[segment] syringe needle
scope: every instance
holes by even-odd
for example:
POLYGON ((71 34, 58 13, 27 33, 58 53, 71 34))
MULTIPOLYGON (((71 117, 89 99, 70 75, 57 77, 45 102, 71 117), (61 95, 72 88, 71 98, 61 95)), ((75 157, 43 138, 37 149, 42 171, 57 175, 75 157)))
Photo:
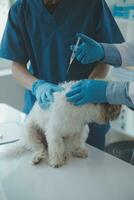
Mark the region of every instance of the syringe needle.
POLYGON ((67 70, 67 74, 68 73, 72 63, 75 57, 75 53, 79 45, 80 39, 79 37, 75 46, 70 59, 69 66, 67 70))
POLYGON ((68 73, 71 66, 71 63, 69 63, 69 68, 68 66, 67 73, 68 73))

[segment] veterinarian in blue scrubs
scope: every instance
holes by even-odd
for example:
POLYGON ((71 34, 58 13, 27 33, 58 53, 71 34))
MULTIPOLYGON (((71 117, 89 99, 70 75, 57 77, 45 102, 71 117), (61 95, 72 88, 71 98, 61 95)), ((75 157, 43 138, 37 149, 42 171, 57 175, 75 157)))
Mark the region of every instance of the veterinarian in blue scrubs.
MULTIPOLYGON (((24 108, 24 113, 29 113, 36 99, 41 107, 45 108, 50 105, 53 100, 53 92, 63 90, 56 84, 68 80, 78 80, 87 78, 91 73, 96 65, 96 63, 88 64, 84 66, 76 60, 73 63, 69 74, 67 74, 67 70, 71 54, 70 45, 76 43, 76 33, 79 32, 83 33, 93 38, 99 42, 114 43, 119 43, 124 41, 124 40, 113 18, 105 1, 103 0, 47 0, 17 0, 10 10, 7 23, 0 48, 0 57, 2 57, 13 61, 12 72, 13 70, 13 76, 26 88, 24 108), (26 66, 30 60, 30 67, 26 66)), ((89 143, 101 149, 104 149, 105 135, 109 129, 109 125, 100 126, 96 124, 92 124, 90 127, 91 132, 89 139, 89 143)))

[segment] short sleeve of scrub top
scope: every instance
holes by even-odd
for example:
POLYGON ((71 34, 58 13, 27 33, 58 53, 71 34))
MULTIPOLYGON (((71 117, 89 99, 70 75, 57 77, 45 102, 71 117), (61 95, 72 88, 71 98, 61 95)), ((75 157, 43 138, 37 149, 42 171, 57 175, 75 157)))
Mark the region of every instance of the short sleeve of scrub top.
POLYGON ((7 59, 24 64, 26 64, 27 63, 29 59, 27 53, 26 47, 25 46, 25 42, 23 38, 22 34, 19 28, 20 24, 19 21, 20 19, 17 8, 16 6, 12 6, 12 7, 9 12, 8 18, 5 29, 3 36, 2 41, 0 45, 0 57, 7 59))
POLYGON ((95 8, 101 12, 98 12, 98 16, 96 16, 96 20, 97 18, 98 20, 96 24, 96 30, 95 34, 93 38, 99 42, 109 43, 113 44, 116 43, 120 43, 124 42, 124 39, 119 28, 116 23, 114 17, 113 17, 111 12, 106 2, 102 0, 101 0, 99 4, 98 3, 98 8, 95 8))

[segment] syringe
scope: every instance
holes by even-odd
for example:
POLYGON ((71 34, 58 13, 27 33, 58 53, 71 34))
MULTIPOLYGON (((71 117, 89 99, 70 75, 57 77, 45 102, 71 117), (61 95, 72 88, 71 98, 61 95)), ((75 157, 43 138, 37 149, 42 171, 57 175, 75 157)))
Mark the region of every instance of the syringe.
POLYGON ((81 40, 80 36, 77 41, 71 56, 68 69, 67 72, 68 73, 72 63, 75 57, 75 54, 80 42, 80 38, 81 40))

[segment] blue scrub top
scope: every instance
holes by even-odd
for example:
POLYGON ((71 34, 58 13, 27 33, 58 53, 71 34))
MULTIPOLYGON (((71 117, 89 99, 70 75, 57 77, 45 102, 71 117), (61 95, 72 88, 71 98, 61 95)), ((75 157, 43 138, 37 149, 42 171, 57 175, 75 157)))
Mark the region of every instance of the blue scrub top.
MULTIPOLYGON (((76 43, 76 33, 79 32, 86 34, 99 42, 112 43, 119 43, 124 41, 124 40, 113 18, 105 1, 101 0, 62 0, 58 5, 52 14, 49 13, 42 0, 18 0, 10 9, 6 27, 0 47, 0 57, 1 57, 25 64, 30 61, 33 75, 40 79, 45 80, 49 82, 56 83, 62 82, 66 80, 77 80, 87 78, 91 72, 95 64, 82 66, 76 59, 73 63, 69 74, 67 74, 67 70, 71 54, 70 45, 76 43)), ((35 97, 27 89, 25 96, 25 101, 24 112, 28 113, 31 109, 35 101, 35 97)))

